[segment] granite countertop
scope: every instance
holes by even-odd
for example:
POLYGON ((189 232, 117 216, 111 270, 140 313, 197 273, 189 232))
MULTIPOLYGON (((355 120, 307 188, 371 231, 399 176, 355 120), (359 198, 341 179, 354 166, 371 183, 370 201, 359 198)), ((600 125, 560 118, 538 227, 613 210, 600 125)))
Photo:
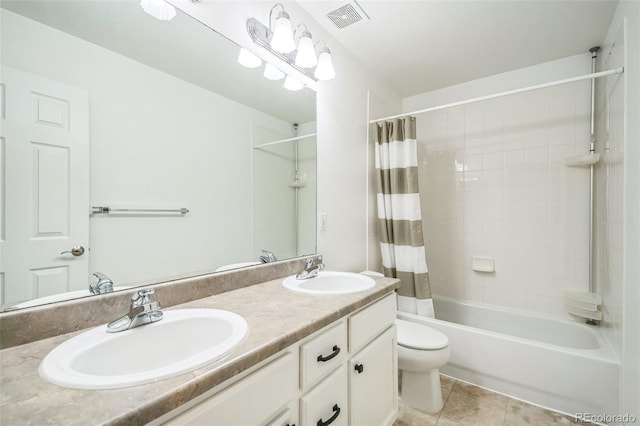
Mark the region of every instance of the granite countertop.
POLYGON ((154 383, 127 388, 110 390, 82 390, 59 387, 41 379, 38 372, 39 364, 49 351, 64 341, 82 332, 70 333, 6 349, 0 351, 0 423, 10 425, 32 424, 77 425, 97 424, 124 425, 140 425, 157 418, 329 324, 380 298, 399 287, 399 280, 390 278, 377 278, 375 287, 369 291, 353 294, 330 296, 317 296, 294 292, 283 288, 281 278, 174 306, 168 309, 211 308, 228 310, 243 316, 249 324, 249 334, 244 342, 221 361, 175 377, 154 383))

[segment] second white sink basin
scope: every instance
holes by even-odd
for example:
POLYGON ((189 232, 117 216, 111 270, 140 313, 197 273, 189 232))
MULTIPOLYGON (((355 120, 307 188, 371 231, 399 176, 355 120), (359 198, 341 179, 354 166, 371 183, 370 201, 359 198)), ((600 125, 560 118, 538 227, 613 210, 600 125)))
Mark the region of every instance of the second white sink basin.
MULTIPOLYGON (((91 296, 97 296, 93 294, 87 289, 79 290, 45 296, 13 305, 12 308, 26 308, 51 303, 91 296)), ((112 291, 117 291, 131 288, 131 286, 115 286, 112 291)), ((111 293, 104 293, 97 295, 98 296, 111 293)))
POLYGON ((320 271, 317 277, 302 280, 298 280, 295 275, 287 277, 283 281, 283 286, 294 291, 311 294, 326 295, 348 294, 361 292, 369 290, 375 286, 375 281, 370 277, 360 274, 347 272, 329 271, 320 271))
POLYGON ((113 389, 153 382, 180 374, 218 360, 240 344, 248 334, 248 324, 243 318, 233 312, 211 309, 164 310, 164 318, 160 321, 117 333, 107 333, 105 325, 95 328, 71 338, 51 351, 40 364, 40 376, 47 381, 61 386, 84 389, 113 389))

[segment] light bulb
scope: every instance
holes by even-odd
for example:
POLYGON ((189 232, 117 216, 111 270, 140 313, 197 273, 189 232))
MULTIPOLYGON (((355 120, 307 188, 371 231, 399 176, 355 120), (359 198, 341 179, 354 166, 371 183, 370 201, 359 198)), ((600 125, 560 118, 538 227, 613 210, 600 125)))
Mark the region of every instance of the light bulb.
POLYGON ((301 82, 294 78, 294 77, 287 75, 287 76, 284 83, 284 87, 288 90, 292 91, 296 91, 301 90, 304 86, 301 82))
POLYGON ((143 10, 148 14, 154 17, 159 20, 168 21, 174 18, 176 14, 175 8, 163 0, 141 0, 140 4, 143 10))
POLYGON ((329 80, 334 78, 336 74, 333 66, 330 52, 328 49, 321 52, 318 59, 318 64, 315 71, 314 76, 319 80, 329 80))
POLYGON ((282 53, 291 53, 295 48, 295 44, 289 16, 286 12, 280 12, 275 24, 273 35, 271 42, 271 47, 275 50, 282 53))
POLYGON ((270 80, 279 80, 285 77, 285 73, 281 71, 271 64, 270 63, 266 63, 263 75, 266 78, 270 80))
POLYGON ((241 48, 240 53, 238 57, 238 62, 242 65, 248 68, 257 68, 262 64, 262 60, 252 53, 244 48, 241 48))
POLYGON ((295 60, 295 64, 300 67, 305 68, 311 68, 315 66, 318 62, 317 57, 316 59, 315 51, 311 37, 311 34, 307 31, 305 31, 300 39, 297 54, 295 60))

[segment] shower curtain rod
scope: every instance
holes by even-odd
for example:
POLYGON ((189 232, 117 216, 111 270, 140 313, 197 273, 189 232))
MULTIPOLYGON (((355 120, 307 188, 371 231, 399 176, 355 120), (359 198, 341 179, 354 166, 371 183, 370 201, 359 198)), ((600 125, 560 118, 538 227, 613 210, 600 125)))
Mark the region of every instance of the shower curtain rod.
POLYGON ((317 135, 317 133, 310 133, 312 134, 308 134, 300 136, 284 139, 259 145, 254 146, 253 149, 256 149, 264 147, 283 143, 293 141, 299 140, 312 137, 317 135))
POLYGON ((372 124, 387 120, 406 117, 412 115, 460 106, 472 103, 525 92, 546 88, 569 83, 603 77, 614 74, 622 74, 624 71, 624 67, 614 69, 556 81, 507 91, 485 96, 473 98, 466 100, 450 103, 401 114, 373 120, 368 123, 372 124))

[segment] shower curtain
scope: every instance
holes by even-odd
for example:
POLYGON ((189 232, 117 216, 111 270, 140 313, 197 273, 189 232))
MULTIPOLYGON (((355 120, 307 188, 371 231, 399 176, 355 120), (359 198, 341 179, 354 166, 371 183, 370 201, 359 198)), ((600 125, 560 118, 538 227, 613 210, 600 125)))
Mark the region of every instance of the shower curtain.
POLYGON ((377 180, 377 215, 381 237, 380 245, 384 276, 400 278, 401 285, 398 291, 398 301, 400 310, 434 318, 433 306, 428 275, 423 236, 418 177, 416 128, 415 116, 374 124, 375 146, 375 161, 377 180))

